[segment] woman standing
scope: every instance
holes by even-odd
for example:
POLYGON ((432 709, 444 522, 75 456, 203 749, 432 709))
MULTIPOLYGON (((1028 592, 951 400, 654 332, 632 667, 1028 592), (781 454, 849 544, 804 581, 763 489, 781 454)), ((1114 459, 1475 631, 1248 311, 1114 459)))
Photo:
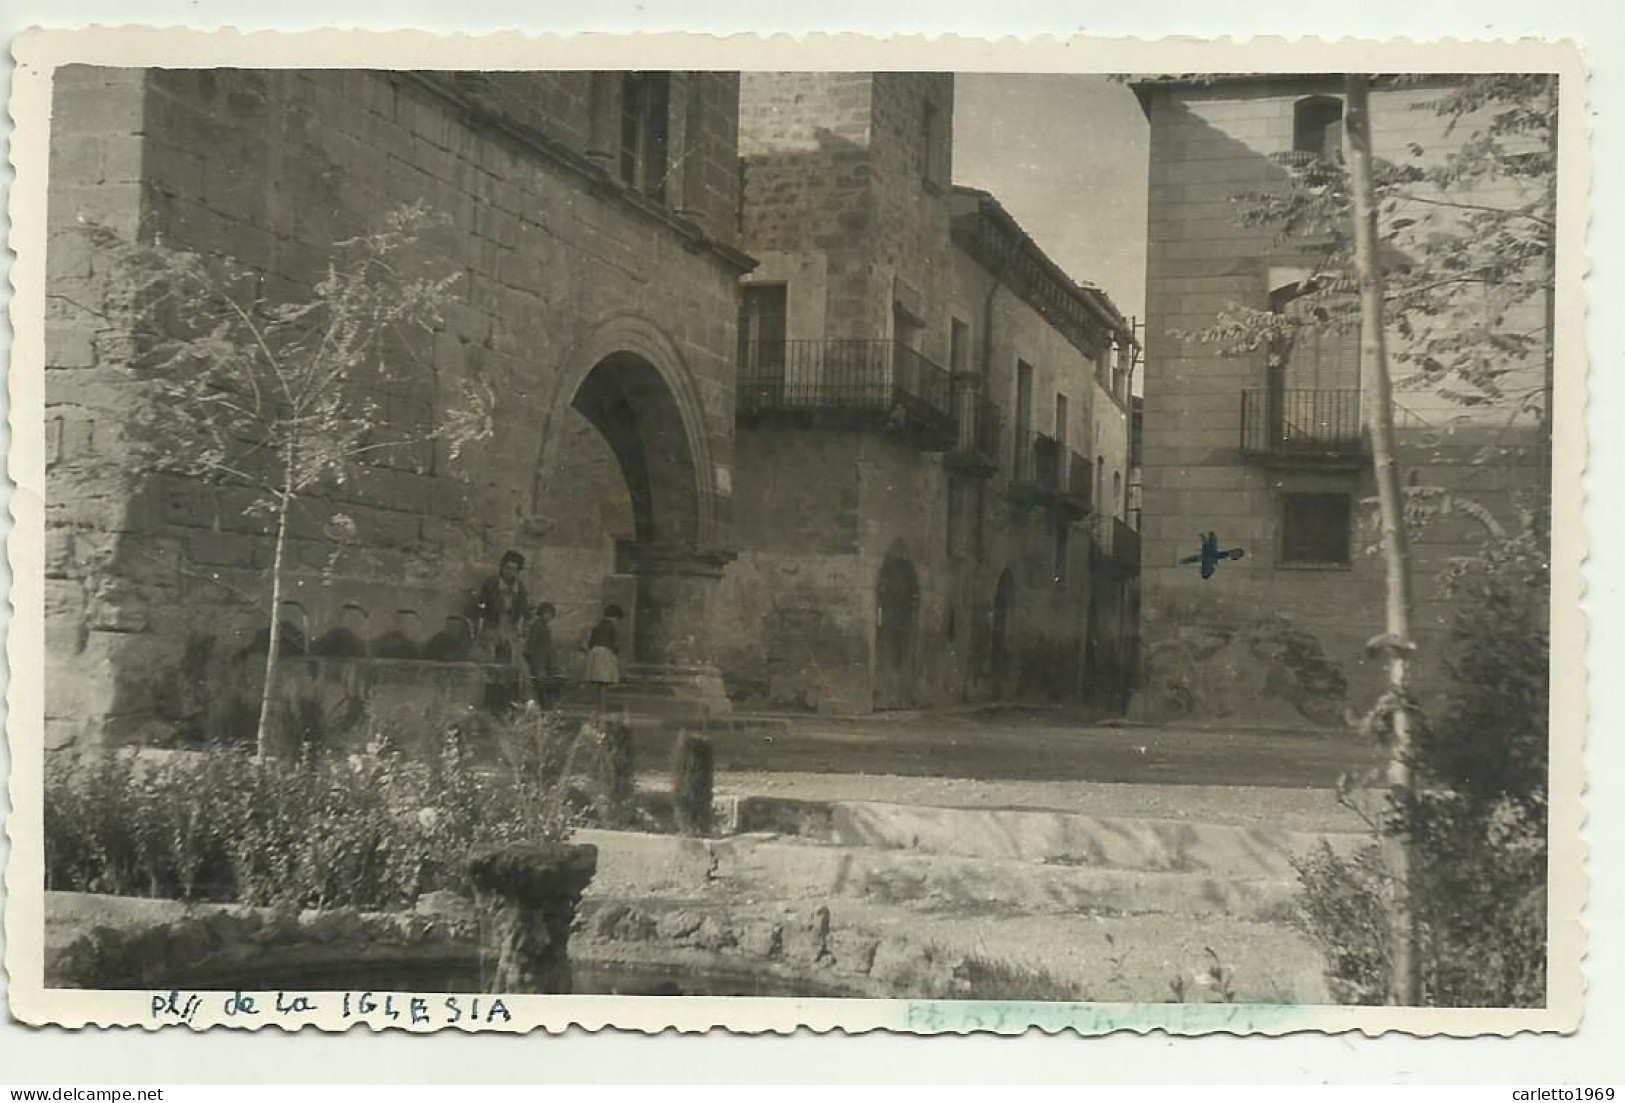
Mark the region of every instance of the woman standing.
POLYGON ((523 643, 530 608, 525 586, 519 577, 525 566, 525 558, 520 552, 509 550, 501 557, 498 573, 482 583, 478 594, 474 632, 477 655, 492 666, 487 673, 485 705, 492 713, 505 714, 520 700, 526 666, 523 643))
POLYGON ((523 643, 527 617, 530 611, 526 589, 519 577, 525 566, 524 555, 511 550, 504 553, 499 564, 499 572, 483 583, 478 593, 474 634, 482 656, 486 661, 518 668, 523 665, 523 643))

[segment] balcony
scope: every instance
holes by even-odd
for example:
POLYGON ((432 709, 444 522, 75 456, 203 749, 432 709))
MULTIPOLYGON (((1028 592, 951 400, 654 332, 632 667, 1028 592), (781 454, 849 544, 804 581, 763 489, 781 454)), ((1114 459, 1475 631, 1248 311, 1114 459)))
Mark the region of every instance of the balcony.
POLYGON ((738 371, 737 415, 741 423, 812 428, 888 428, 906 433, 928 452, 952 449, 959 439, 949 372, 907 346, 893 341, 857 339, 817 339, 747 344, 738 371))
POLYGON ((1046 434, 1029 431, 1018 431, 1015 437, 1015 461, 1010 484, 1010 495, 1021 505, 1050 505, 1057 501, 1063 489, 1062 457, 1064 450, 1056 439, 1046 434))
POLYGON ((1366 448, 1362 426, 1360 390, 1351 389, 1281 390, 1247 390, 1242 393, 1240 445, 1242 456, 1271 466, 1356 467, 1365 462, 1366 448))
POLYGON ((1126 573, 1138 572, 1140 561, 1140 533, 1115 515, 1096 515, 1091 528, 1092 558, 1096 565, 1114 569, 1126 573))
POLYGON ((978 477, 988 477, 999 468, 1002 452, 1003 430, 1003 412, 997 404, 983 394, 979 377, 960 375, 954 381, 955 408, 958 421, 958 436, 955 445, 945 458, 945 464, 951 471, 978 477))
POLYGON ((1089 460, 1073 450, 1063 450, 1066 462, 1064 479, 1055 503, 1056 511, 1070 521, 1077 521, 1088 515, 1092 506, 1093 467, 1089 460))

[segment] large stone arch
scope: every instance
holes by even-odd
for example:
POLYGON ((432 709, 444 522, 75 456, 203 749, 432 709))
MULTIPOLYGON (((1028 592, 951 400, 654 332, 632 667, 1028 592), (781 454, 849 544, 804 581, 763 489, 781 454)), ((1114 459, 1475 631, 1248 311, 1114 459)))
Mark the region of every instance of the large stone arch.
POLYGON ((728 711, 720 675, 711 663, 714 647, 710 600, 730 554, 719 519, 716 433, 731 432, 731 420, 708 418, 697 380, 674 341, 656 325, 633 314, 609 318, 586 332, 565 355, 544 414, 531 502, 535 512, 546 498, 545 479, 560 468, 568 438, 565 428, 579 414, 609 446, 631 502, 633 534, 619 569, 633 575, 635 590, 630 647, 622 650, 628 682, 618 693, 639 707, 666 705, 713 714, 728 711))
POLYGON ((914 703, 922 592, 920 572, 905 543, 900 538, 890 547, 877 572, 875 585, 874 704, 875 709, 911 707, 914 703))
POLYGON ((616 449, 634 499, 634 515, 643 507, 649 512, 638 520, 649 529, 638 533, 639 542, 710 550, 726 542, 718 524, 717 483, 713 427, 706 416, 696 380, 675 342, 653 322, 636 315, 617 315, 590 328, 565 354, 544 414, 532 496, 533 511, 543 498, 546 473, 556 469, 564 437, 560 427, 572 409, 599 423, 578 401, 585 397, 589 405, 618 389, 637 413, 653 415, 645 443, 681 462, 659 473, 666 485, 647 487, 652 499, 638 503, 637 461, 616 449), (674 524, 671 513, 680 508, 688 514, 674 524), (680 442, 663 438, 680 433, 680 442), (659 500, 653 497, 654 490, 663 490, 659 500), (681 486, 671 476, 681 476, 681 486))

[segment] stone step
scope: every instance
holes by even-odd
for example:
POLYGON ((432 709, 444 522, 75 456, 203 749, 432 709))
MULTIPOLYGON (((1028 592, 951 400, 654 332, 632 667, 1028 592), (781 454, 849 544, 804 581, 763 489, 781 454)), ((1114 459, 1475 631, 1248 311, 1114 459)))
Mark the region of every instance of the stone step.
POLYGON ((714 877, 743 897, 810 900, 843 897, 925 909, 1038 914, 1060 913, 1221 915, 1268 921, 1286 916, 1296 884, 1286 878, 1262 879, 1190 873, 1064 865, 783 841, 770 837, 740 836, 717 841, 712 852, 716 861, 714 877))
POLYGON ((1083 1000, 1136 1003, 1327 1003, 1320 955, 1300 934, 1279 926, 1226 917, 1045 915, 989 916, 938 914, 857 901, 833 900, 827 905, 747 901, 727 896, 683 903, 657 899, 586 900, 570 948, 580 976, 607 965, 628 994, 812 994, 996 1000, 1083 1000), (641 973, 664 986, 636 988, 641 973))
POLYGON ((1210 875, 1216 878, 1294 880, 1293 860, 1327 845, 1344 854, 1368 843, 1365 835, 1346 831, 1314 832, 1157 818, 1102 816, 1060 811, 939 807, 875 802, 819 802, 743 795, 720 801, 719 821, 736 833, 775 833, 870 850, 903 850, 948 856, 1070 866, 1210 875))
POLYGON ((1115 916, 1068 914, 985 916, 908 912, 902 915, 878 905, 838 901, 831 904, 832 926, 881 931, 906 929, 908 937, 984 963, 977 989, 996 998, 1074 999, 1128 1003, 1259 1003, 1322 1004, 1331 1002, 1324 979, 1324 963, 1316 947, 1289 925, 1224 916, 1149 915, 1115 916), (1036 989, 1021 990, 1037 981, 1036 989))
MULTIPOLYGON (((622 709, 612 700, 609 710, 609 719, 626 725, 635 733, 691 731, 702 733, 747 733, 781 737, 790 731, 791 723, 788 719, 749 715, 732 716, 700 715, 679 710, 668 715, 622 709)), ((559 714, 579 722, 594 721, 597 715, 595 707, 589 703, 568 701, 555 709, 559 714)), ((664 774, 654 774, 650 775, 664 781, 664 774)))
POLYGON ((1269 922, 1285 915, 1296 887, 1294 880, 1055 864, 834 845, 758 834, 707 840, 585 829, 575 839, 599 847, 598 873, 589 891, 589 896, 694 898, 719 889, 744 902, 847 899, 920 909, 1039 914, 1081 913, 1229 916, 1269 922))

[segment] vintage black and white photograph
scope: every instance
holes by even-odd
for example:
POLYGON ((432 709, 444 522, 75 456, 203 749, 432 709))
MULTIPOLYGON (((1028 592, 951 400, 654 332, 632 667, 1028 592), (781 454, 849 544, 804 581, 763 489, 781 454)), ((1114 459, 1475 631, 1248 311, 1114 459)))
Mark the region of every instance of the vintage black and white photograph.
POLYGON ((1585 385, 1573 240, 1585 206, 1560 199, 1575 57, 1555 47, 1366 73, 1225 66, 1204 72, 774 68, 660 68, 649 44, 595 68, 450 64, 298 63, 299 51, 124 64, 58 35, 40 83, 39 226, 36 365, 12 373, 18 487, 37 471, 36 552, 14 555, 18 617, 42 609, 32 698, 13 651, 12 759, 39 779, 16 810, 10 921, 14 1010, 36 1022, 88 1017, 74 998, 122 994, 118 1022, 513 1028, 527 997, 598 996, 597 1022, 678 1022, 697 998, 719 1022, 747 1026, 753 1007, 827 1006, 827 1020, 914 1031, 1023 1028, 1048 1006, 1128 1008, 1093 1028, 1244 1023, 1281 1031, 1411 1007, 1529 1011, 1505 1024, 1573 1028, 1579 1005, 1578 899, 1579 731, 1577 615, 1579 407, 1585 385))

